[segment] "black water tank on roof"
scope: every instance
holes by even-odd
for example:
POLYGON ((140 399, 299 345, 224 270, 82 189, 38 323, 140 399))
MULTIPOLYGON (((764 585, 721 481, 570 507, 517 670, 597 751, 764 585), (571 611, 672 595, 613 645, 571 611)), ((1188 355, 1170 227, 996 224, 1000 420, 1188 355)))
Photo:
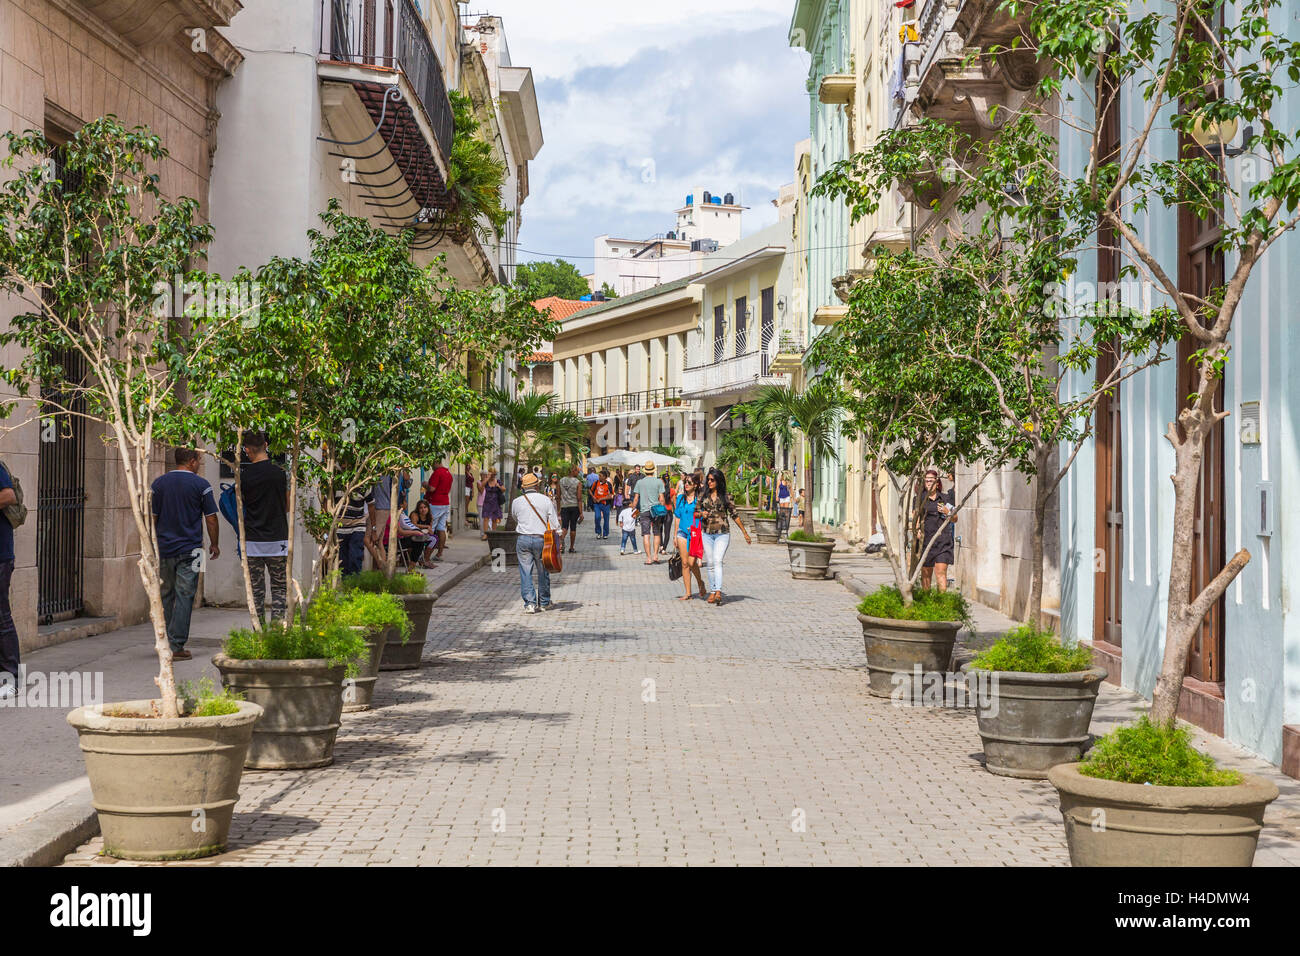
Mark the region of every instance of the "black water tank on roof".
POLYGON ((727 193, 724 198, 724 203, 727 205, 734 205, 734 194, 730 193, 727 193))

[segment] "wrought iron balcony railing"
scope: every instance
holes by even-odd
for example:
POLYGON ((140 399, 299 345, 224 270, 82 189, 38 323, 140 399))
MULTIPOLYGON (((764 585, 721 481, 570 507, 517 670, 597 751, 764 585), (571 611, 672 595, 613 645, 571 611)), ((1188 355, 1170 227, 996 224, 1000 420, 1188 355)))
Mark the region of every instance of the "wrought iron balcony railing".
POLYGON ((324 23, 321 54, 335 62, 359 64, 400 71, 414 90, 431 125, 437 148, 444 162, 448 159, 454 135, 454 119, 442 72, 442 66, 434 50, 419 12, 412 0, 321 0, 324 23))
POLYGON ((552 403, 552 411, 569 410, 585 418, 594 418, 641 413, 657 409, 678 407, 682 405, 682 388, 672 387, 602 396, 574 401, 552 403))

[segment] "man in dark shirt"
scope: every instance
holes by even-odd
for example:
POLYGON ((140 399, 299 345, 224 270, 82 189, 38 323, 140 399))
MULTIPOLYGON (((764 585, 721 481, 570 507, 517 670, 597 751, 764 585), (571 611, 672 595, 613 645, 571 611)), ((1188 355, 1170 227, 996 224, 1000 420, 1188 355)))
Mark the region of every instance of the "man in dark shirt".
MULTIPOLYGON (((20 652, 17 634, 10 608, 10 587, 15 561, 13 529, 5 515, 0 510, 0 672, 10 674, 12 679, 0 680, 0 699, 16 695, 19 672, 20 652)), ((0 462, 0 509, 17 503, 17 496, 7 466, 0 462)))
POLYGON ((285 614, 287 593, 288 495, 288 479, 284 471, 269 459, 266 435, 256 432, 244 432, 243 449, 249 461, 241 466, 241 485, 246 539, 244 544, 250 572, 255 610, 260 618, 265 618, 266 577, 270 582, 273 618, 281 618, 285 614))
POLYGON ((215 560, 219 555, 219 532, 216 503, 209 483, 197 474, 201 464, 200 454, 194 449, 176 448, 173 457, 176 468, 153 481, 151 498, 160 563, 161 593, 168 638, 174 662, 193 659, 186 647, 199 573, 203 566, 203 524, 207 526, 210 543, 209 556, 215 560))

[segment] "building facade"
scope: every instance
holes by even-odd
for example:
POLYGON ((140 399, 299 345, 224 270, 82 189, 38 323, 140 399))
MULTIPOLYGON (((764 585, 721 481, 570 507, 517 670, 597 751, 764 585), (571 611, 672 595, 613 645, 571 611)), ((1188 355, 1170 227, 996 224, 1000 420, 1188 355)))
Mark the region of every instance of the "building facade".
MULTIPOLYGON (((682 398, 697 402, 704 426, 703 465, 710 468, 716 462, 719 435, 731 426, 731 408, 755 396, 762 386, 788 384, 791 374, 779 372, 782 343, 789 354, 795 326, 792 305, 794 259, 787 247, 792 224, 786 218, 706 258, 704 271, 695 282, 701 287, 700 323, 687 338, 682 398)), ((785 209, 793 215, 792 203, 785 209)), ((795 368, 797 360, 786 368, 795 368)))
POLYGON ((702 456, 707 436, 697 403, 684 397, 682 388, 688 335, 698 329, 702 291, 694 275, 641 292, 592 306, 566 319, 554 343, 553 381, 557 407, 575 412, 589 423, 589 444, 595 456, 619 449, 650 450, 657 446, 678 446, 685 449, 684 457, 696 461, 702 456))
MULTIPOLYGON (((242 8, 238 0, 198 3, 165 0, 149 4, 126 4, 101 0, 0 0, 0 131, 42 130, 55 145, 68 139, 86 122, 113 113, 127 126, 145 125, 158 134, 171 155, 160 165, 160 188, 170 200, 189 197, 199 200, 201 219, 210 218, 209 187, 219 114, 218 91, 241 66, 242 57, 223 31, 242 8)), ((148 608, 137 565, 141 545, 121 485, 118 455, 101 430, 83 422, 55 431, 54 441, 41 441, 39 425, 20 408, 0 436, 0 455, 23 486, 30 517, 15 535, 16 557, 11 593, 13 613, 23 651, 145 620, 148 608)), ((0 300, 0 323, 27 309, 17 302, 0 300)), ((3 354, 5 365, 16 365, 16 354, 3 354)))

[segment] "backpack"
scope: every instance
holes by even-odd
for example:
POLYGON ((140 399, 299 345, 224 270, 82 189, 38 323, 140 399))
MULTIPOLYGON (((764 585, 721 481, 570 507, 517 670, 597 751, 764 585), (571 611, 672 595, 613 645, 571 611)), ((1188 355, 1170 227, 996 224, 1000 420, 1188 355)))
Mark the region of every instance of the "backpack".
POLYGON ((221 492, 218 504, 218 509, 223 516, 231 525, 234 530, 234 534, 236 541, 236 556, 240 554, 239 545, 238 506, 235 488, 232 483, 224 482, 221 485, 221 492))
POLYGON ((28 510, 24 503, 24 494, 19 479, 4 462, 0 460, 0 466, 9 478, 16 497, 16 502, 5 507, 1 510, 13 530, 22 526, 27 518, 28 510))

